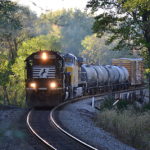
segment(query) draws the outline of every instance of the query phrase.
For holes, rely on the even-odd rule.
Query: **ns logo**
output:
[[[48,78],[48,76],[49,68],[41,68],[39,73],[39,77],[42,78]]]

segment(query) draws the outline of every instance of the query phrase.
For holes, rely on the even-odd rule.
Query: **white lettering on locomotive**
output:
[[[48,67],[34,66],[33,69],[33,78],[55,78],[56,76],[56,70],[54,66]]]

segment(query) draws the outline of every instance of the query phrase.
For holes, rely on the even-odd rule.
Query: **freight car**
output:
[[[116,90],[121,88],[125,88],[129,87],[131,83],[130,83],[129,79],[130,75],[128,70],[124,66],[104,65],[106,66],[94,65],[84,64],[82,58],[78,58],[74,55],[69,53],[68,54],[64,54],[52,51],[39,51],[30,55],[26,60],[27,79],[26,77],[26,100],[29,107],[43,107],[41,106],[48,107],[55,106],[67,99],[73,98],[87,94],[92,94],[106,90]]]
[[[140,58],[119,58],[117,59],[112,59],[112,64],[118,66],[123,66],[128,70],[129,74],[129,81],[131,85],[139,85],[143,84],[144,78],[143,73],[144,69],[142,68],[144,68],[144,64],[142,59]]]

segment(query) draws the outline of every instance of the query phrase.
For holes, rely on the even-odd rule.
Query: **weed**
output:
[[[150,148],[150,111],[145,112],[141,113],[140,112],[138,113],[132,110],[126,110],[118,111],[115,109],[105,109],[99,113],[97,119],[97,125],[113,133],[125,142],[137,148],[144,150],[149,150]]]

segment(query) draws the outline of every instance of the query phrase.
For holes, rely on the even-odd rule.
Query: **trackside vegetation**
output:
[[[120,140],[138,149],[143,150],[149,150],[150,148],[150,104],[145,105],[142,109],[138,109],[132,104],[131,103],[124,100],[120,100],[115,107],[114,105],[113,107],[113,103],[112,99],[108,99],[102,104],[101,108],[102,109],[98,112],[96,121],[96,125],[110,132],[116,137]]]

